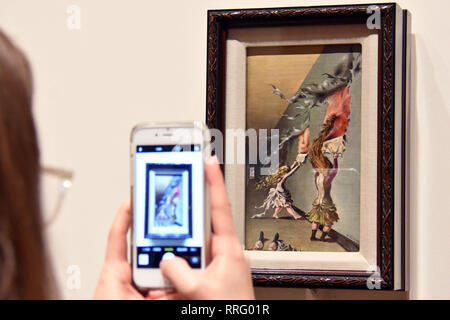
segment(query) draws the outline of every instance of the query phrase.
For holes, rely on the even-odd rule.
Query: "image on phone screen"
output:
[[[191,164],[147,164],[146,209],[146,221],[145,228],[146,236],[150,238],[188,238],[192,235],[191,231],[192,223],[191,205],[192,201],[191,192]]]
[[[135,216],[134,227],[136,267],[141,268],[158,268],[161,260],[169,257],[178,256],[183,258],[194,268],[201,268],[202,247],[204,239],[204,227],[203,198],[204,194],[203,161],[201,146],[196,144],[190,145],[136,145],[135,162]]]

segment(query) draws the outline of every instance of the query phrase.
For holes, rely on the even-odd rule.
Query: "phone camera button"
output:
[[[168,252],[164,253],[161,259],[162,260],[169,260],[175,257],[175,255],[171,252]]]

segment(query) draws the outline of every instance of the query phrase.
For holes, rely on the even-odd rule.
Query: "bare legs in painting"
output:
[[[311,129],[307,128],[298,136],[298,153],[300,157],[308,153],[309,145],[309,138],[310,130]],[[300,215],[294,211],[292,207],[288,206],[286,209],[295,219],[299,219]],[[276,207],[273,216],[275,218],[279,218],[278,215],[279,213],[282,209],[282,207]],[[299,157],[297,157],[296,161],[303,163],[305,159],[299,159]]]
[[[288,213],[296,220],[301,218],[301,216],[297,213],[295,212],[291,206],[286,206],[288,207],[285,207]],[[273,216],[273,218],[277,219],[279,218],[278,214],[280,213],[283,208],[282,206],[278,206],[280,207],[276,207]]]
[[[272,185],[276,186],[269,189],[268,195],[261,206],[258,208],[263,208],[264,212],[252,216],[252,218],[260,218],[265,215],[268,210],[275,207],[273,217],[278,219],[278,215],[284,207],[296,220],[302,217],[294,211],[292,207],[293,200],[289,191],[285,185],[286,181],[299,167],[302,164],[296,161],[291,167],[285,166],[280,167],[276,173],[261,180],[257,186],[257,190],[262,190],[266,189]]]

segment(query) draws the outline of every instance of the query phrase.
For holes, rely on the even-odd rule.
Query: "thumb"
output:
[[[183,258],[175,257],[169,260],[164,260],[160,262],[160,269],[164,277],[170,281],[175,288],[178,293],[189,298],[194,293],[197,282],[198,274],[193,270]]]

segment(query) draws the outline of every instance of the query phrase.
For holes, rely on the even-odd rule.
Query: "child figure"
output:
[[[299,154],[291,167],[285,166],[280,167],[274,175],[266,178],[263,184],[257,186],[257,189],[263,189],[265,185],[269,184],[272,185],[276,184],[276,186],[271,188],[270,189],[267,197],[260,208],[264,208],[264,212],[251,217],[253,218],[259,218],[266,214],[266,211],[271,208],[275,208],[273,215],[273,218],[279,219],[279,214],[284,207],[295,220],[302,218],[292,207],[293,201],[291,197],[291,194],[285,185],[287,180],[305,161],[307,154]]]
[[[285,166],[280,167],[274,175],[267,177],[260,182],[256,187],[257,190],[261,190],[266,188],[271,185],[276,185],[275,188],[270,188],[268,195],[260,208],[265,208],[263,213],[253,215],[252,218],[259,218],[266,214],[266,211],[271,208],[275,208],[273,215],[273,218],[278,219],[278,215],[284,207],[295,220],[302,218],[299,214],[295,212],[292,206],[293,201],[290,194],[285,185],[287,180],[306,160],[309,148],[309,127],[298,135],[298,152],[296,159],[291,167]]]

